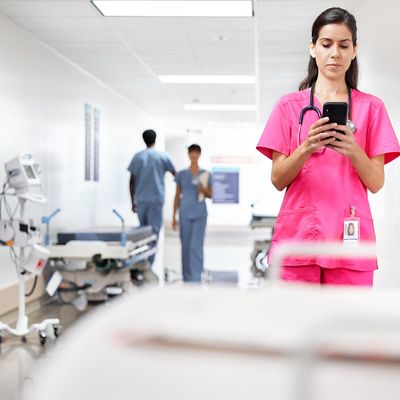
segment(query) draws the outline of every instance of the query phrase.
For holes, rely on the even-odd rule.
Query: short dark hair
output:
[[[153,130],[145,130],[142,135],[144,141],[147,147],[148,147],[154,144],[156,140],[156,132]]]
[[[195,152],[201,153],[201,147],[197,144],[193,144],[188,147],[188,153]]]

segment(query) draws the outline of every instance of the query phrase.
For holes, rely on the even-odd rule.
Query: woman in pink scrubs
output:
[[[367,192],[377,193],[384,185],[384,165],[400,155],[400,147],[383,102],[377,97],[357,90],[358,73],[357,56],[357,31],[355,17],[345,10],[334,7],[326,10],[318,16],[312,27],[312,39],[310,43],[310,58],[307,77],[300,84],[299,91],[280,98],[271,114],[258,144],[257,149],[272,160],[272,182],[277,189],[286,191],[276,224],[269,257],[272,257],[277,245],[285,241],[344,241],[344,221],[354,220],[357,224],[359,241],[376,241]],[[282,268],[282,280],[328,284],[373,286],[373,273],[377,266],[376,260],[337,260],[321,257],[287,257]],[[310,110],[305,113],[302,125],[299,130],[299,117],[302,109],[309,105],[311,87],[314,91],[314,104],[322,113],[322,105],[326,102],[351,102],[350,117],[356,127],[355,131],[348,126],[330,123],[328,118],[319,118],[317,112]]]

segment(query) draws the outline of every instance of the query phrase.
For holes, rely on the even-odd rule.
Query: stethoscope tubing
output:
[[[323,118],[322,117],[321,111],[316,107],[314,105],[314,99],[315,83],[313,83],[310,90],[310,100],[309,105],[303,108],[300,113],[299,118],[299,122],[297,134],[297,146],[301,145],[300,144],[300,139],[303,121],[305,114],[309,111],[313,111],[317,113],[319,119]],[[349,126],[351,125],[353,128],[352,127],[353,132],[355,131],[354,124],[351,120],[350,115],[351,117],[351,89],[348,85],[347,87],[348,91],[348,113],[347,118]]]

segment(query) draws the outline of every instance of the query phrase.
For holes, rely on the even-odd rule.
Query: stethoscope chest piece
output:
[[[350,119],[348,119],[346,125],[354,134],[356,130],[356,126],[354,122]]]

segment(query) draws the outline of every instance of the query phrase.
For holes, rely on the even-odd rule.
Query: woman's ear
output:
[[[356,57],[358,52],[358,46],[354,46],[354,49],[352,59],[353,61]]]
[[[312,58],[315,58],[315,46],[313,42],[311,40],[309,43],[309,51]]]

